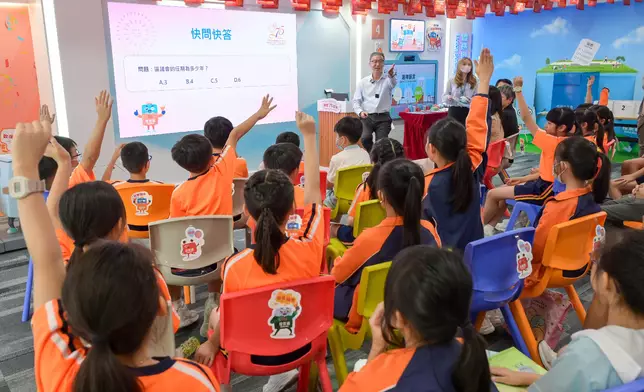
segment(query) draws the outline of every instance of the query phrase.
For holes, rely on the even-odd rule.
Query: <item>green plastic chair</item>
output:
[[[391,262],[386,262],[364,268],[361,275],[358,297],[358,307],[357,311],[363,318],[360,330],[355,334],[348,332],[345,327],[345,323],[335,319],[328,335],[328,340],[335,370],[339,386],[343,384],[348,375],[345,355],[345,351],[349,349],[356,350],[361,348],[365,340],[370,334],[369,320],[379,303],[383,302],[384,298],[384,291],[387,275],[391,266]]]
[[[356,192],[356,188],[364,181],[363,174],[371,171],[374,165],[367,165],[352,166],[340,169],[337,172],[334,187],[334,193],[337,200],[336,206],[331,213],[331,219],[334,219],[347,213],[349,209]]]
[[[365,229],[377,226],[386,216],[386,212],[378,200],[370,200],[360,203],[356,207],[356,213],[354,223],[353,234],[356,239]],[[326,253],[327,260],[330,264],[338,257],[342,256],[348,247],[336,238],[331,238]]]

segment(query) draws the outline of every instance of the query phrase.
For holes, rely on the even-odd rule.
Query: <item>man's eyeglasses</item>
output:
[[[149,161],[153,160],[152,159],[152,155],[149,155],[148,160]]]
[[[371,63],[374,64],[380,64],[384,63],[384,60],[371,60]]]
[[[76,155],[71,156],[71,159],[81,160],[79,159],[82,157],[82,153],[79,153]]]

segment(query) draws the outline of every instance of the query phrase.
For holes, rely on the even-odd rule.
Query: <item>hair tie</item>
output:
[[[598,176],[601,171],[603,163],[602,157],[601,154],[598,154],[597,163],[597,170],[593,177],[593,180],[595,180]]]

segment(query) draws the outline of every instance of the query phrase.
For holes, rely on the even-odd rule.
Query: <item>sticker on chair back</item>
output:
[[[282,290],[278,289],[273,291],[270,299],[268,305],[272,310],[271,316],[268,320],[268,324],[272,329],[271,338],[276,339],[293,339],[296,335],[296,320],[300,315],[302,311],[301,302],[301,294],[293,290]]]
[[[286,228],[289,231],[299,231],[302,225],[302,220],[301,216],[297,214],[294,214],[289,216],[287,223]]]
[[[153,201],[153,197],[149,193],[144,191],[139,191],[141,192],[136,192],[132,194],[131,199],[132,203],[136,208],[135,216],[148,216],[149,212],[148,211]]]
[[[371,173],[367,171],[362,174],[362,182],[366,182],[370,174]]]
[[[532,247],[530,243],[520,239],[517,241],[517,245],[518,251],[516,256],[517,266],[517,270],[519,279],[524,279],[528,277],[532,272],[532,259],[533,261]]]
[[[305,175],[302,175],[300,178],[299,183],[299,187],[302,187],[303,188],[305,184]]]
[[[186,237],[181,240],[180,249],[180,253],[183,258],[183,261],[193,261],[199,258],[202,254],[202,247],[205,243],[204,233],[203,231],[192,226],[189,226],[185,232]]]
[[[606,233],[604,227],[598,224],[595,229],[595,235],[593,238],[593,245],[591,255],[591,261],[596,262],[598,261],[600,256],[601,250],[605,242],[605,237]]]

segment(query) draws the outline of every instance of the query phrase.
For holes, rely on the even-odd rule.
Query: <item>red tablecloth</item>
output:
[[[406,157],[411,160],[427,158],[425,150],[425,142],[424,138],[427,131],[435,122],[447,116],[447,112],[429,112],[425,113],[403,112],[398,113],[404,122],[404,138],[403,145]]]

